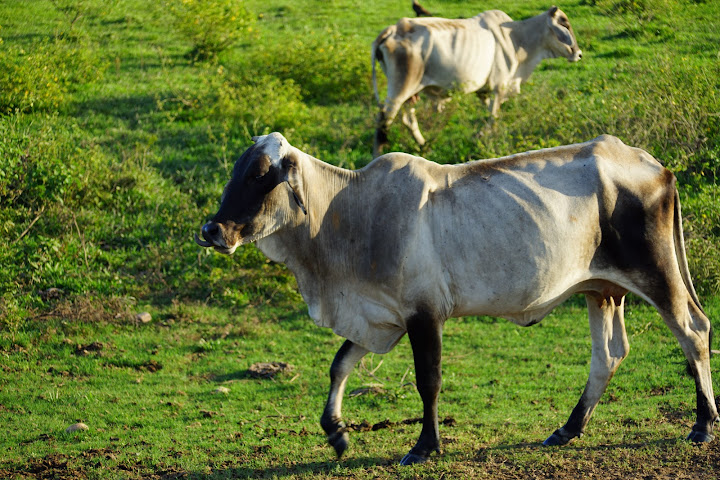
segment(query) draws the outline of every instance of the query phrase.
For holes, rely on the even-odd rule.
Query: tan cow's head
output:
[[[246,150],[234,165],[232,177],[225,187],[221,200],[220,208],[213,218],[202,227],[202,239],[195,233],[195,242],[204,247],[214,247],[219,253],[232,254],[239,245],[252,242],[267,236],[306,213],[302,181],[299,162],[301,153],[290,145],[280,133],[273,134],[253,138],[255,144]]]
[[[551,33],[548,37],[548,47],[558,56],[566,57],[570,62],[575,62],[580,60],[582,56],[582,52],[579,48],[572,28],[569,22],[567,15],[556,6],[552,6],[547,12],[547,23]]]

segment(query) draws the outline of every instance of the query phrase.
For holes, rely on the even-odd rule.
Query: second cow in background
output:
[[[426,143],[420,131],[414,108],[405,104],[409,101],[413,102],[421,91],[425,91],[437,101],[440,110],[449,90],[459,90],[465,93],[476,92],[487,104],[493,118],[498,115],[500,105],[512,95],[519,93],[521,83],[527,80],[539,62],[546,58],[564,57],[573,62],[578,61],[582,55],[567,16],[557,7],[553,6],[548,11],[523,21],[513,21],[504,11],[490,10],[467,19],[421,18],[404,18],[383,30],[372,44],[372,71],[375,96],[380,104],[375,66],[378,61],[387,77],[387,98],[380,105],[374,142],[374,156],[380,154],[387,141],[387,129],[404,105],[402,121],[411,131],[420,147]]]

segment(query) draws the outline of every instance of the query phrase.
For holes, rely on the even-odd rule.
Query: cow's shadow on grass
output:
[[[475,460],[481,462],[493,458],[505,459],[514,454],[535,450],[552,454],[555,453],[569,457],[577,456],[586,453],[591,453],[609,451],[615,451],[620,449],[635,450],[645,449],[649,447],[666,448],[672,448],[683,440],[676,438],[651,441],[626,442],[618,443],[611,443],[596,445],[584,445],[581,443],[571,443],[567,445],[558,447],[547,447],[542,445],[542,442],[525,442],[514,444],[493,446],[479,449],[476,453]]]
[[[345,460],[332,460],[290,464],[285,463],[265,468],[253,468],[240,465],[227,468],[218,468],[211,474],[193,472],[190,477],[210,480],[223,478],[279,478],[311,474],[332,475],[355,470],[360,469],[370,469],[379,467],[385,470],[384,474],[393,476],[396,468],[406,468],[397,466],[400,458],[372,457],[364,457]],[[647,442],[628,442],[588,446],[570,444],[562,447],[544,447],[541,442],[523,442],[515,444],[493,446],[479,449],[470,461],[477,464],[491,464],[496,463],[512,470],[513,461],[509,457],[535,450],[561,454],[564,452],[567,459],[588,453],[593,456],[599,453],[602,458],[602,452],[621,449],[640,450],[648,447],[671,448],[678,443],[679,439],[664,439]],[[458,453],[447,452],[433,458],[429,462],[441,459],[447,460],[457,456],[465,456]],[[550,469],[557,468],[551,465]]]
[[[323,474],[328,475],[339,474],[339,468],[345,471],[385,466],[389,467],[395,464],[400,459],[392,459],[376,457],[367,457],[344,461],[337,461],[333,460],[310,462],[302,464],[283,464],[267,468],[253,468],[240,466],[224,469],[218,469],[210,474],[201,474],[195,473],[191,474],[191,478],[199,478],[208,480],[234,478],[242,479],[271,478],[281,478],[289,476],[301,476],[309,474]]]

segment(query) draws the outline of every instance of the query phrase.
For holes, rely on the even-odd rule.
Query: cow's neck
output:
[[[504,25],[509,29],[509,36],[515,47],[516,56],[519,63],[519,72],[523,78],[523,81],[527,79],[540,61],[550,56],[545,45],[544,39],[547,34],[547,14],[543,13],[534,17],[521,21],[510,22]]]
[[[270,236],[258,241],[258,247],[272,260],[285,263],[293,270],[307,266],[313,257],[329,246],[321,244],[324,239],[319,234],[325,223],[333,220],[328,218],[328,212],[333,202],[337,202],[341,192],[345,191],[355,183],[353,179],[358,177],[356,172],[336,167],[306,155],[302,161],[303,196],[306,200],[307,215],[300,214],[293,224],[279,230]],[[344,198],[354,198],[354,195],[343,195]],[[293,264],[299,261],[302,265]],[[350,205],[345,209],[352,209]]]
[[[359,176],[356,172],[334,166],[308,156],[308,163],[311,167],[304,177],[305,185],[307,190],[306,194],[313,205],[309,207],[308,216],[308,232],[311,238],[315,238],[324,223],[328,221],[327,214],[333,202],[338,202],[341,197],[340,193],[352,189],[355,184],[354,180]],[[352,195],[342,195],[342,198],[356,198]],[[352,208],[349,204],[346,208]]]

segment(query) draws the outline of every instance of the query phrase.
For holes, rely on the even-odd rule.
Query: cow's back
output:
[[[643,213],[663,208],[649,203],[663,200],[674,193],[672,175],[646,152],[626,146],[613,137],[601,137],[587,143],[455,166],[449,175],[448,183],[452,188],[437,190],[431,197],[434,243],[443,261],[454,303],[453,315],[484,314],[503,316],[522,323],[540,318],[570,289],[613,269],[614,265],[597,263],[604,230],[618,220],[612,216],[619,201],[639,198],[637,208]]]
[[[461,19],[448,19],[431,17],[415,19],[403,18],[389,30],[384,31],[376,41],[386,53],[382,56],[384,62],[394,61],[400,64],[395,71],[421,72],[419,81],[422,87],[437,87],[447,90],[457,89],[466,92],[472,92],[482,87],[487,81],[495,54],[495,38],[489,31],[481,26],[477,18]],[[389,70],[384,66],[387,75]]]

